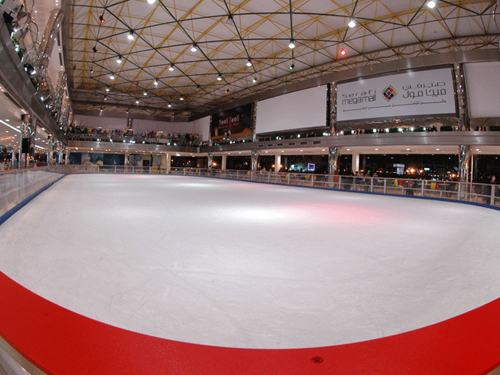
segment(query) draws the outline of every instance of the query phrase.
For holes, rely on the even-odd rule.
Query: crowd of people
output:
[[[169,133],[161,131],[147,131],[137,132],[132,129],[112,129],[94,128],[73,124],[68,125],[63,128],[64,135],[73,140],[79,140],[120,141],[124,140],[145,143],[151,143],[170,144],[178,146],[199,146],[201,143],[201,138],[199,134],[183,133]]]

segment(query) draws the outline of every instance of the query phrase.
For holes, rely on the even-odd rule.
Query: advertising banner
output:
[[[211,116],[210,131],[211,140],[227,137],[231,137],[247,135],[251,135],[253,130],[252,117],[252,103],[246,105],[219,112]]]
[[[337,85],[337,122],[385,118],[395,118],[428,115],[455,115],[456,111],[453,76],[450,68],[404,73],[368,79],[364,79]]]

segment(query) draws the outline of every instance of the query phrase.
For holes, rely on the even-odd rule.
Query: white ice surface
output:
[[[34,292],[70,310],[112,325],[155,336],[187,342],[220,346],[255,348],[294,348],[324,346],[354,342],[391,335],[429,325],[463,313],[500,297],[500,212],[470,205],[437,201],[329,191],[204,178],[138,175],[70,175],[61,180],[26,206],[0,227],[0,270]]]

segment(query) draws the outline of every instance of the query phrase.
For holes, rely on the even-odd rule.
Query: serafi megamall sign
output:
[[[337,122],[349,121],[428,115],[456,115],[456,110],[454,88],[452,73],[450,68],[404,73],[368,79],[364,79],[337,85]]]

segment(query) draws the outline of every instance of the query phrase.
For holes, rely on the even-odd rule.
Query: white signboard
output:
[[[369,79],[365,79],[337,85],[337,122],[382,118],[396,118],[421,115],[452,114],[456,113],[453,79],[451,68],[405,73]]]

